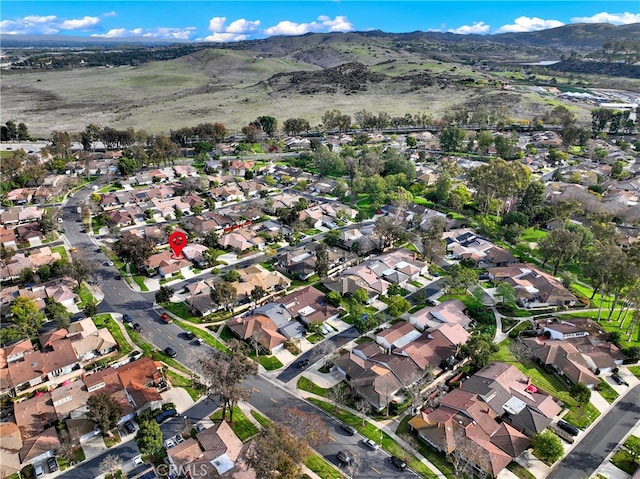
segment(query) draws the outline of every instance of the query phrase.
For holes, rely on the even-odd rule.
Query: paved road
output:
[[[605,459],[618,445],[622,439],[640,420],[640,385],[637,385],[630,391],[600,420],[576,446],[553,470],[546,478],[551,479],[581,479],[590,477],[597,469]]]
[[[99,467],[105,456],[110,455],[114,455],[118,457],[125,463],[131,460],[140,454],[135,441],[128,441],[113,447],[104,454],[84,462],[70,470],[64,472],[56,477],[67,479],[94,479],[98,477],[102,474]]]

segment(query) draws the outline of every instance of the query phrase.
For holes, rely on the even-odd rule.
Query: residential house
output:
[[[282,350],[287,338],[278,332],[278,327],[272,319],[265,315],[261,314],[249,314],[249,315],[232,318],[225,323],[235,337],[242,340],[247,341],[257,350],[261,349],[269,354]]]
[[[183,274],[191,268],[192,264],[190,261],[181,258],[175,259],[172,251],[168,250],[164,250],[149,257],[146,262],[146,269],[153,274],[158,274],[163,278],[167,278],[171,277],[175,274]]]
[[[19,473],[22,468],[18,454],[23,446],[23,441],[18,426],[13,422],[2,422],[0,425],[0,477],[7,477]]]
[[[466,228],[448,231],[444,233],[443,237],[446,243],[447,251],[450,256],[455,259],[472,259],[482,268],[505,266],[520,262],[511,252],[495,245],[486,239],[478,235],[471,229]]]
[[[251,301],[251,293],[255,287],[260,287],[267,295],[260,299],[263,301],[275,292],[286,290],[291,285],[291,280],[285,276],[278,272],[273,271],[268,271],[258,265],[254,265],[238,270],[241,279],[233,284],[237,291],[237,303],[247,303]]]
[[[50,427],[36,436],[31,437],[25,440],[23,446],[20,450],[18,455],[22,464],[35,464],[46,460],[46,458],[54,456],[56,451],[60,448],[60,444],[57,432],[55,427]]]
[[[56,423],[57,417],[53,404],[50,392],[38,392],[31,398],[14,402],[14,415],[16,423],[20,431],[23,441],[39,435]]]
[[[244,177],[247,171],[251,171],[255,165],[255,162],[251,161],[241,160],[232,160],[229,165],[229,174],[235,176],[240,177]]]
[[[17,250],[17,238],[15,233],[15,229],[8,229],[0,226],[0,244],[4,248],[8,250]]]
[[[305,334],[305,329],[302,324],[295,320],[295,319],[283,304],[272,302],[268,302],[252,310],[250,314],[260,314],[268,317],[276,324],[278,332],[280,333],[288,339],[301,339]]]
[[[497,268],[488,268],[489,278],[498,282],[504,281],[510,284],[514,287],[517,299],[520,304],[527,308],[555,306],[572,306],[577,302],[577,298],[562,285],[561,281],[550,275],[542,271],[532,264],[519,264]]]
[[[188,292],[187,296],[185,298],[185,302],[192,313],[202,316],[210,314],[219,309],[219,305],[213,301],[210,294],[213,284],[213,280],[202,280],[195,283],[188,284],[186,288]]]
[[[284,305],[293,318],[297,319],[303,323],[307,327],[314,323],[322,323],[328,320],[336,319],[339,315],[339,309],[327,303],[325,294],[319,290],[312,286],[308,286],[293,292],[277,300],[278,303]]]
[[[218,243],[222,248],[226,248],[242,252],[253,248],[262,249],[266,246],[265,240],[247,228],[239,228],[232,232],[225,234],[218,239]]]
[[[457,300],[447,300],[434,306],[428,306],[410,314],[409,322],[419,330],[423,331],[426,329],[437,327],[443,324],[456,324],[466,329],[471,321],[471,319],[467,314],[467,308],[461,301]]]
[[[84,319],[71,323],[67,329],[67,338],[71,340],[72,346],[77,356],[80,361],[89,361],[95,358],[106,355],[118,349],[118,344],[107,328],[97,329],[91,318],[84,318]]]
[[[375,335],[375,340],[385,351],[390,352],[397,348],[401,348],[421,337],[421,333],[411,324],[405,321],[399,321],[388,328],[384,329]]]
[[[437,450],[447,455],[454,455],[465,461],[469,461],[474,473],[482,476],[495,477],[516,457],[529,447],[530,440],[511,426],[500,421],[496,413],[474,393],[459,389],[455,389],[441,399],[439,407],[434,410],[422,411],[408,422],[410,427],[417,432],[418,437]]]

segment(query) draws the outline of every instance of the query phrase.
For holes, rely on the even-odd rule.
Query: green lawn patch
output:
[[[257,427],[246,417],[240,408],[237,405],[233,410],[233,422],[229,424],[234,432],[242,442],[244,442],[256,435],[259,431]],[[218,409],[210,418],[219,423],[222,419],[222,409]]]
[[[139,287],[142,292],[146,292],[149,291],[149,290],[144,281],[147,279],[143,276],[135,275],[134,277],[133,275],[133,280]]]
[[[56,253],[56,252],[60,254],[62,260],[67,260],[68,262],[68,254],[66,248],[62,245],[60,246],[54,246],[50,248],[52,253]]]
[[[600,416],[600,412],[595,407],[592,403],[588,403],[582,408],[574,404],[569,412],[562,418],[581,429],[585,429],[587,427]]]
[[[260,425],[264,427],[268,425],[271,421],[264,416],[262,415],[258,412],[252,409],[251,411],[251,415],[257,420]]]
[[[208,345],[225,353],[229,353],[229,348],[212,335],[203,330],[199,328],[182,321],[174,320],[175,324],[181,328],[194,334],[198,338],[203,340]]]
[[[83,284],[82,285],[78,294],[80,298],[80,304],[77,306],[81,308],[85,305],[91,303],[95,301],[95,299],[88,288]]]
[[[621,449],[612,456],[611,461],[614,465],[628,474],[632,476],[639,464],[635,461],[635,457],[626,450],[625,449]]]
[[[638,378],[640,379],[640,366],[630,366],[629,365],[628,370]]]
[[[199,400],[202,395],[202,391],[193,388],[191,380],[174,372],[168,369],[165,373],[167,377],[173,386],[182,388],[186,390],[195,403]]]
[[[93,316],[92,320],[98,329],[104,328],[106,327],[118,344],[119,355],[117,357],[119,358],[133,351],[132,347],[126,339],[115,319],[114,320],[110,314],[100,314]]]
[[[524,231],[520,238],[520,241],[527,242],[534,242],[536,243],[547,236],[548,232],[535,227],[531,227],[524,230]]]
[[[324,338],[321,334],[315,333],[313,333],[306,338],[310,343],[315,344],[323,340]]]
[[[198,324],[202,322],[202,318],[192,314],[185,303],[179,302],[181,303],[171,303],[163,304],[163,307],[175,315],[190,322]]]
[[[605,379],[600,378],[600,382],[597,387],[599,393],[608,403],[612,403],[619,395]]]
[[[271,371],[279,369],[284,365],[281,362],[277,357],[273,356],[255,356],[249,355],[252,357],[268,371]]]
[[[319,396],[326,397],[329,389],[320,387],[307,378],[303,376],[301,376],[297,384],[298,389],[309,392],[315,394]]]
[[[341,479],[344,477],[341,472],[337,470],[322,457],[315,453],[313,453],[307,457],[304,463],[308,468],[319,476],[323,479]]]
[[[536,479],[536,476],[530,472],[518,463],[515,461],[513,461],[507,465],[507,469],[516,475],[519,479]]]

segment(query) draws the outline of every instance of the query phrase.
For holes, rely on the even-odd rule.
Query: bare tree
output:
[[[510,342],[509,348],[519,362],[523,362],[526,358],[527,359],[531,357],[531,352],[528,346],[518,337]]]
[[[287,425],[289,432],[295,437],[304,441],[312,447],[316,448],[321,445],[328,443],[331,439],[329,431],[324,422],[320,420],[320,417],[316,414],[303,411],[296,407],[281,409],[278,415],[282,423]]]
[[[99,463],[99,469],[102,473],[107,474],[113,474],[118,470],[122,468],[123,462],[118,456],[109,454]]]
[[[347,385],[342,381],[337,384],[330,389],[327,394],[327,398],[334,402],[334,411],[337,410],[338,404],[343,404],[349,394],[349,389]]]
[[[356,402],[354,406],[356,411],[360,413],[361,415],[361,426],[364,427],[365,425],[365,421],[366,417],[369,412],[371,407],[369,403],[365,400],[361,398],[356,401]]]

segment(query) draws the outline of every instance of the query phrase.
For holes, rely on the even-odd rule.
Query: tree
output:
[[[222,418],[226,421],[226,411],[229,410],[229,422],[233,423],[233,410],[239,400],[248,400],[252,393],[252,389],[242,387],[243,381],[249,376],[257,374],[258,367],[256,362],[247,357],[243,344],[237,341],[230,341],[230,356],[218,350],[211,350],[209,355],[201,358],[199,362],[202,369],[203,380],[209,396],[219,395],[222,406]]]
[[[122,406],[108,392],[99,392],[87,399],[88,413],[88,419],[96,425],[101,431],[104,437],[108,434],[110,430],[116,427],[122,414]]]
[[[326,243],[320,242],[316,245],[315,257],[316,255],[315,271],[321,279],[327,276],[329,267],[329,254],[328,249]]]
[[[502,235],[505,241],[510,244],[514,245],[518,242],[524,231],[525,227],[517,223],[513,223],[507,225],[502,228]]]
[[[256,121],[260,126],[265,133],[270,137],[272,137],[277,129],[277,119],[271,116],[259,116]]]
[[[123,463],[122,459],[118,456],[109,454],[100,462],[99,467],[100,472],[104,474],[113,474],[122,467]]]
[[[336,307],[340,306],[342,298],[342,297],[339,292],[334,291],[330,291],[326,296],[326,301],[331,305],[335,307]]]
[[[153,243],[147,239],[131,234],[121,237],[114,245],[114,249],[116,253],[124,262],[134,264],[137,268],[141,268],[146,260],[149,258],[155,249]]]
[[[168,286],[162,285],[156,293],[155,296],[155,301],[160,304],[169,302],[174,293],[174,289]]]
[[[554,433],[549,430],[546,430],[541,433],[535,435],[531,443],[534,450],[534,454],[538,457],[551,463],[555,462],[558,459],[564,454],[564,449],[560,440]]]
[[[71,313],[60,303],[54,300],[50,300],[45,308],[45,313],[48,319],[55,322],[57,327],[60,329],[65,329],[69,326],[70,322]]]
[[[245,137],[245,142],[249,144],[256,143],[260,138],[262,131],[261,127],[254,124],[250,124],[241,128],[242,133]]]
[[[97,269],[96,262],[86,255],[78,252],[73,252],[70,254],[71,260],[70,268],[68,272],[73,279],[77,282],[78,288],[80,288],[83,281],[93,276]]]
[[[496,288],[495,295],[499,300],[501,304],[511,306],[515,305],[516,296],[514,287],[510,283],[504,282],[500,282]]]
[[[265,291],[263,287],[259,285],[256,285],[251,291],[249,297],[250,295],[251,300],[256,304],[265,296],[267,295],[267,291]]]
[[[364,288],[358,288],[353,294],[353,299],[357,301],[358,303],[362,304],[366,304],[369,300],[369,296],[367,292]]]
[[[246,458],[249,465],[255,472],[257,477],[261,479],[299,479],[302,464],[311,451],[303,440],[298,439],[291,435],[285,426],[277,423],[268,423],[253,441],[253,445],[247,452]]]
[[[22,335],[22,337],[27,337],[36,335],[39,329],[44,323],[45,316],[42,312],[38,311],[35,300],[22,296],[18,296],[10,303],[9,310],[12,316],[8,319]]]
[[[397,318],[406,312],[411,308],[411,303],[407,300],[401,296],[397,295],[392,295],[394,296],[389,297],[388,303],[388,307],[387,312],[392,316]]]
[[[118,161],[118,170],[122,176],[127,176],[127,177],[132,175],[136,172],[139,167],[139,165],[136,159],[124,156]]]
[[[587,386],[582,383],[576,383],[571,386],[570,391],[570,396],[575,399],[581,409],[587,404],[589,403],[591,396],[591,390]]]
[[[299,134],[310,129],[310,126],[308,121],[302,118],[291,118],[284,121],[283,126],[283,131],[288,135],[294,136]]]
[[[531,175],[528,169],[518,162],[508,162],[500,158],[495,159],[491,159],[488,164],[483,165],[470,169],[467,175],[469,186],[475,190],[474,197],[482,213],[487,214],[494,200],[511,204],[515,198],[519,197],[529,183],[529,179]],[[497,213],[499,215],[502,209],[500,204]]]
[[[453,126],[449,126],[443,130],[440,136],[440,141],[441,149],[445,152],[452,152],[461,151],[463,142],[466,135],[463,129]]]
[[[163,436],[159,424],[153,419],[147,419],[139,423],[139,429],[136,435],[136,442],[140,452],[144,455],[157,455],[163,451]]]
[[[482,153],[484,154],[488,153],[489,147],[494,143],[493,134],[489,131],[483,130],[478,132],[476,139],[478,149],[478,153]]]
[[[332,440],[331,436],[327,427],[318,414],[304,411],[296,407],[288,407],[279,411],[278,418],[278,422],[286,424],[289,432],[295,437],[314,448],[325,444]]]
[[[471,363],[476,369],[480,369],[487,365],[490,361],[490,355],[498,351],[498,346],[492,342],[492,338],[481,334],[473,334],[470,338],[461,348],[462,353],[463,353],[471,359]]]
[[[238,282],[240,279],[240,274],[237,270],[232,269],[225,272],[222,277],[224,281],[231,282]]]
[[[475,271],[459,264],[454,264],[448,271],[444,281],[448,291],[465,291],[472,285],[478,283],[478,277]]]
[[[561,263],[569,261],[575,257],[580,250],[580,245],[582,237],[579,233],[573,232],[565,228],[559,228],[553,230],[544,238],[539,243],[539,248],[544,260],[543,265],[550,261],[553,263],[553,275],[555,276]]]
[[[337,411],[338,405],[345,403],[345,402],[349,395],[349,389],[346,385],[345,382],[341,381],[333,386],[327,392],[327,398],[334,403],[334,412]]]
[[[212,300],[224,308],[228,310],[232,309],[237,297],[237,290],[230,282],[223,281],[215,284],[210,293]]]

